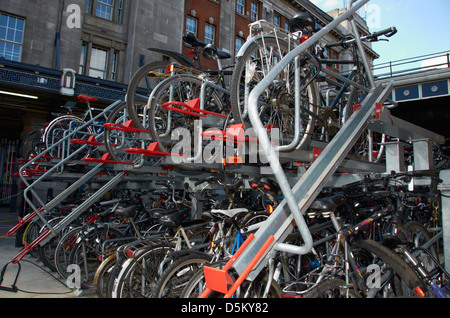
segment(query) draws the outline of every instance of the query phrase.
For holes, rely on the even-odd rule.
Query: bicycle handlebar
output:
[[[396,27],[391,27],[374,33],[373,32],[372,37],[377,38],[380,36],[383,36],[390,37],[396,34],[398,31]]]
[[[391,37],[397,33],[398,31],[396,27],[391,27],[386,29],[372,33],[368,35],[361,37],[362,42],[363,41],[374,42],[379,40],[378,38],[381,36]],[[325,45],[325,48],[329,48],[334,47],[341,46],[345,47],[347,45],[355,42],[355,39],[346,39],[336,42],[329,43]]]

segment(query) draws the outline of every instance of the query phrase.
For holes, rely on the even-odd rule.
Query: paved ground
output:
[[[74,298],[79,297],[79,293],[68,288],[57,278],[57,274],[51,272],[37,259],[31,256],[26,256],[20,263],[21,269],[16,285],[19,291],[15,293],[7,291],[0,290],[0,298]],[[17,224],[18,213],[11,213],[8,208],[0,207],[0,271],[23,249],[16,246],[16,241],[15,237],[7,237],[6,234],[11,228]],[[3,278],[3,282],[1,282],[1,287],[11,287],[14,283],[17,271],[19,266],[15,264],[9,264]]]

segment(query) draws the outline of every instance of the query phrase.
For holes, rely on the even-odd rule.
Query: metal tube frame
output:
[[[40,219],[44,222],[45,226],[54,234],[54,229],[48,223],[42,215],[49,212],[46,210],[49,208],[38,195],[34,189],[35,186],[45,179],[58,168],[66,163],[76,155],[87,147],[86,144],[73,153],[59,162],[31,184],[29,182],[24,176],[24,171],[29,167],[37,162],[45,155],[47,151],[56,148],[65,143],[80,130],[87,128],[106,113],[112,110],[122,102],[119,100],[104,109],[105,110],[81,126],[76,130],[73,131],[54,144],[46,151],[39,154],[32,160],[25,164],[19,171],[19,176],[26,186],[24,193],[24,198],[29,205]],[[28,193],[31,193],[32,195],[42,207],[40,209],[35,206],[30,198],[28,198]]]
[[[273,69],[251,92],[249,96],[249,117],[258,137],[260,144],[270,161],[270,166],[274,175],[275,175],[291,212],[298,226],[304,240],[304,245],[300,247],[289,246],[291,253],[294,249],[297,254],[306,254],[312,249],[312,237],[300,211],[298,205],[291,188],[282,168],[275,150],[271,145],[270,141],[259,117],[257,105],[258,97],[263,94],[264,90],[271,85],[272,82],[294,58],[298,56],[309,48],[321,38],[330,32],[338,25],[342,22],[352,17],[356,11],[370,0],[361,0],[349,9],[344,14],[333,21],[305,42],[296,47],[283,58]],[[280,248],[283,246],[288,247],[278,243]]]

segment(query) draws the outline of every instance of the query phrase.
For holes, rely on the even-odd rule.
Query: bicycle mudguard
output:
[[[179,63],[185,66],[192,67],[190,68],[195,68],[196,66],[193,62],[181,54],[174,51],[167,50],[163,49],[155,48],[148,48],[148,50],[160,53],[171,57]]]
[[[275,40],[275,37],[270,35],[266,35],[262,36],[263,35],[257,35],[247,40],[239,50],[236,56],[236,58],[242,57],[244,53],[248,48],[248,47],[256,41],[259,40],[264,37],[266,39],[270,38],[274,38]]]

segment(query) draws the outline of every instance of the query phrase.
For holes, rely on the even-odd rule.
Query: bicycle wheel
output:
[[[55,157],[61,156],[64,153],[69,154],[69,146],[71,153],[82,147],[82,145],[70,143],[70,140],[61,144],[57,147],[52,146],[61,141],[66,136],[71,133],[74,133],[70,139],[79,139],[86,140],[94,134],[90,127],[87,127],[80,129],[85,123],[81,118],[71,115],[65,115],[57,118],[50,122],[43,134],[43,140],[47,151],[47,155]],[[80,159],[84,157],[85,153],[79,154],[73,159]]]
[[[105,140],[105,146],[107,151],[110,155],[111,160],[121,162],[134,162],[138,161],[140,156],[128,153],[125,150],[129,148],[145,148],[141,145],[145,141],[137,139],[137,134],[135,133],[120,129],[106,129],[104,138]],[[112,111],[107,120],[107,124],[115,124],[123,126],[129,119],[128,107],[126,103],[121,103]]]
[[[174,261],[164,272],[159,279],[156,285],[153,296],[155,298],[178,298],[182,295],[183,290],[194,274],[206,264],[211,263],[212,256],[204,253],[193,252],[188,255]]]
[[[97,294],[99,298],[109,298],[108,291],[108,282],[110,277],[116,264],[117,258],[116,253],[113,253],[103,260],[99,267],[98,267],[94,277],[93,284],[95,286]]]
[[[32,155],[36,156],[42,152],[45,148],[43,146],[43,138],[42,140],[44,129],[38,128],[29,133],[22,143],[19,149],[19,152],[20,158],[27,159]]]
[[[53,271],[56,272],[55,262],[54,257],[55,257],[54,253],[58,243],[61,238],[65,233],[69,229],[64,229],[63,231],[59,232],[57,236],[52,238],[50,241],[43,245],[44,246],[39,245],[38,249],[39,259],[48,267]],[[60,222],[64,217],[57,217],[47,221],[50,226],[54,226]],[[47,226],[43,225],[40,231],[40,235],[44,231],[48,229]]]
[[[159,83],[172,75],[171,71],[166,68],[173,63],[169,61],[156,61],[148,64],[140,68],[133,76],[128,87],[126,99],[128,113],[134,123],[136,128],[143,129],[148,129],[147,114],[149,110],[147,107],[148,99],[152,91],[157,87]],[[176,66],[176,72],[182,72],[186,68],[180,67],[182,68]],[[185,67],[189,67],[189,65],[184,65]]]
[[[29,223],[26,227],[23,233],[22,238],[22,243],[25,248],[39,237],[41,228],[42,228],[43,222],[39,219],[37,219],[30,222]],[[37,258],[39,255],[38,249],[32,249],[29,254],[30,255]]]
[[[147,247],[140,251],[135,252],[136,255],[129,259],[122,265],[122,269],[118,276],[115,280],[112,295],[113,298],[150,298],[157,281],[162,272],[160,268],[161,263],[172,249],[173,248],[164,242],[156,242],[151,246]]]
[[[245,123],[248,128],[248,95],[255,86],[260,83],[289,50],[288,42],[271,36],[257,39],[249,45],[246,51],[238,58],[234,69],[230,88],[232,112],[236,124]],[[292,61],[274,80],[271,84],[259,98],[258,103],[258,109],[262,123],[268,127],[279,129],[279,142],[280,146],[290,144],[295,136],[294,105],[295,101],[294,76],[295,65]],[[312,79],[316,73],[312,64],[308,62],[306,58],[300,56],[302,71],[302,86],[300,94],[301,120],[301,125],[300,129],[301,139],[297,147],[302,148],[308,145],[313,132],[319,108],[319,101],[316,84]]]
[[[92,283],[97,269],[101,262],[104,251],[112,247],[113,243],[104,244],[105,242],[122,236],[122,233],[116,229],[103,226],[94,225],[81,233],[77,243],[72,249],[70,256],[69,264],[74,264],[80,266],[81,282],[81,288],[88,288],[92,287]]]
[[[54,261],[56,270],[62,278],[66,278],[70,275],[67,271],[67,268],[70,264],[70,257],[72,250],[75,245],[77,241],[79,232],[81,231],[82,227],[75,227],[64,234],[59,241],[54,253]]]
[[[367,129],[356,142],[351,151],[352,155],[358,159],[375,163],[381,163],[383,159],[386,139],[386,135],[376,132]],[[355,86],[352,86],[349,94],[344,113],[344,123],[348,120],[352,114],[354,105],[361,104],[367,95],[368,94]],[[356,73],[351,80],[365,87],[368,87],[368,82],[363,74],[359,73]]]
[[[418,286],[425,292],[427,292],[427,287],[412,268],[404,261],[400,255],[379,243],[372,240],[365,240],[360,242],[360,246],[371,253],[384,264],[381,273],[380,271],[381,277],[388,276],[387,281],[381,283],[381,289],[376,289],[371,291],[371,295],[376,297],[388,293],[390,297],[394,296],[399,297],[409,297],[414,296],[414,291]],[[382,274],[387,273],[386,276]]]
[[[168,102],[178,102],[185,103],[200,98],[202,87],[204,81],[196,77],[188,75],[176,75],[166,80],[156,89],[151,98],[149,116],[150,133],[153,141],[159,143],[159,151],[167,153],[183,154],[184,150],[187,149],[190,157],[193,149],[195,149],[195,132],[199,127],[197,121],[201,119],[203,128],[214,128],[222,130],[226,118],[221,116],[228,116],[228,109],[224,106],[220,95],[214,90],[206,87],[203,110],[215,113],[209,114],[205,117],[193,112],[176,111],[165,108],[163,105]],[[172,148],[180,143],[180,135],[183,139],[183,147]],[[175,130],[179,135],[173,135]],[[178,106],[169,106],[175,108]]]
[[[428,248],[429,254],[419,249],[428,241],[431,239],[428,231],[423,225],[418,222],[414,221],[410,221],[403,226],[399,232],[398,235],[401,240],[405,242],[406,241],[411,243],[413,245],[409,248],[414,251],[414,256],[419,259],[422,264],[428,272],[432,272],[436,268],[436,264],[433,259],[438,259],[438,254],[436,250],[436,246],[434,244]]]

